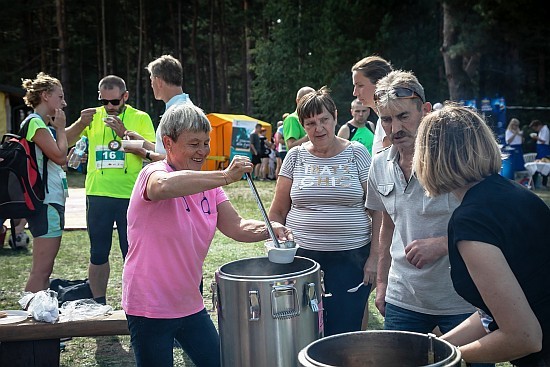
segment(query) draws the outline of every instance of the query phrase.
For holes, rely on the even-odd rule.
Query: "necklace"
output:
[[[122,145],[120,141],[116,139],[117,135],[115,131],[111,128],[111,131],[113,138],[108,144],[108,149],[112,151],[118,151],[121,147]],[[126,109],[125,107],[121,119],[122,125],[124,120]],[[108,115],[107,116],[104,120],[110,118],[114,118]]]

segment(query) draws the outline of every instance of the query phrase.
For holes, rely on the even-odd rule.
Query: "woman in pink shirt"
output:
[[[147,165],[141,172],[134,187],[128,210],[128,232],[129,250],[124,264],[122,304],[127,316],[137,366],[173,366],[173,340],[176,339],[197,367],[220,365],[219,338],[214,325],[206,311],[199,288],[202,277],[202,267],[216,229],[232,239],[242,242],[255,242],[268,239],[268,233],[264,222],[244,219],[237,212],[220,187],[240,180],[245,173],[252,171],[253,166],[247,157],[235,156],[228,168],[222,171],[200,171],[210,151],[210,124],[202,110],[191,104],[180,104],[172,107],[163,115],[160,126],[162,139],[167,152],[167,159]],[[290,231],[278,223],[273,223],[274,230],[281,241],[291,237]]]

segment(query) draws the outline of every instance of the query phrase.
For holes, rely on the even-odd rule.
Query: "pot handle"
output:
[[[317,293],[315,289],[315,283],[309,283],[305,285],[306,289],[306,301],[309,305],[310,306],[312,311],[315,312],[319,312],[319,303],[317,297]]]
[[[260,317],[260,302],[259,291],[255,290],[254,290],[249,291],[249,321],[258,321]]]
[[[300,315],[300,307],[296,288],[292,285],[285,285],[281,286],[274,286],[271,292],[271,297],[272,317],[276,319],[286,319],[294,317]]]

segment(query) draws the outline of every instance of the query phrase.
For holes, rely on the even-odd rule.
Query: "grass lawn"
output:
[[[76,338],[66,343],[65,351],[61,355],[61,366],[102,366],[135,366],[128,336],[114,336],[112,337]],[[32,245],[28,252],[14,252],[7,246],[0,248],[1,275],[0,280],[0,309],[19,309],[18,301],[25,284],[30,269],[32,257]],[[265,255],[263,243],[247,244],[237,243],[217,232],[203,270],[205,303],[208,310],[212,308],[210,286],[216,270],[223,264],[239,259]],[[53,278],[76,279],[86,279],[89,254],[89,241],[86,231],[65,231],[63,238],[62,245],[55,264]],[[260,213],[245,180],[225,188],[233,204],[243,217],[261,219]],[[116,309],[120,309],[122,261],[118,247],[118,239],[115,231],[113,238],[113,250],[110,257],[111,273],[108,290],[108,303]],[[271,201],[275,186],[275,182],[255,182],[267,210]],[[374,306],[373,292],[369,302],[369,329],[382,329],[383,319]],[[83,187],[83,175],[69,173],[69,182],[71,187]],[[193,366],[179,349],[175,354],[175,366]],[[550,204],[550,192],[538,192],[546,202]],[[212,312],[212,318],[217,322],[216,312]],[[508,364],[499,364],[499,366],[511,366]]]

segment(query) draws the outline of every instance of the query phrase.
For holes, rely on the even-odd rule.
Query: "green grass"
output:
[[[135,366],[134,359],[131,350],[128,336],[115,336],[113,337],[76,338],[66,343],[66,349],[61,355],[61,366],[76,366]],[[28,252],[14,252],[7,246],[0,248],[1,269],[0,282],[0,309],[19,309],[18,301],[29,273],[32,259],[32,244]],[[224,264],[239,259],[266,255],[262,243],[246,244],[233,241],[218,232],[215,236],[203,270],[204,278],[205,302],[207,309],[212,309],[210,285],[216,270]],[[68,279],[82,279],[87,277],[87,268],[89,257],[89,241],[86,231],[65,231],[52,277]],[[260,213],[245,180],[225,188],[233,204],[243,217],[261,219]],[[108,302],[116,309],[120,309],[122,261],[118,247],[118,239],[115,231],[113,238],[113,250],[110,257],[111,273],[108,290]],[[271,201],[275,186],[274,182],[255,182],[267,211]],[[369,329],[382,329],[383,319],[374,306],[374,292],[369,301]],[[70,187],[84,187],[83,176],[73,171],[68,174]],[[179,349],[174,354],[176,366],[193,366]],[[550,191],[537,192],[546,202],[550,204]],[[212,312],[212,317],[216,323],[216,314]],[[497,366],[511,366],[504,363]]]

